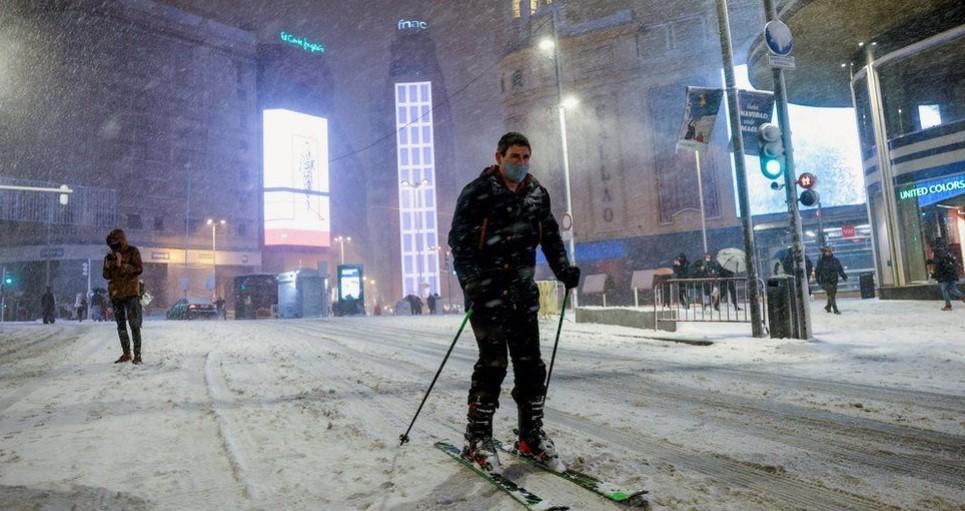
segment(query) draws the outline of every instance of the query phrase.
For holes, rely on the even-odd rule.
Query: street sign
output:
[[[856,237],[856,230],[854,225],[848,224],[842,226],[842,237],[849,239]]]
[[[797,182],[799,186],[806,189],[810,189],[814,187],[817,183],[817,179],[815,175],[810,173],[805,172],[801,174],[798,178]]]
[[[789,56],[793,48],[793,41],[791,32],[787,25],[779,20],[772,20],[765,25],[764,30],[764,36],[765,42],[768,48],[773,55],[784,56]]]
[[[778,68],[788,70],[794,70],[796,67],[796,61],[794,57],[788,56],[784,56],[768,55],[768,66],[772,68]]]

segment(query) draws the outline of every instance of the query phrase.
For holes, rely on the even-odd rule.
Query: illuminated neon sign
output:
[[[398,30],[412,29],[419,30],[424,30],[428,28],[428,23],[424,21],[415,20],[411,20],[399,19],[397,26]]]
[[[965,175],[959,175],[955,176],[945,177],[919,182],[909,188],[898,191],[900,200],[917,199],[920,207],[927,206],[958,195],[965,194]]]
[[[290,33],[284,32],[280,32],[280,39],[285,42],[299,47],[310,53],[316,53],[320,54],[325,52],[325,47],[320,43],[309,41],[308,39],[297,37]]]

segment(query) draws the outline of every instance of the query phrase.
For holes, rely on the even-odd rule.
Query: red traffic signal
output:
[[[801,187],[805,189],[810,189],[817,185],[817,179],[815,175],[810,173],[805,172],[798,177],[797,184]]]

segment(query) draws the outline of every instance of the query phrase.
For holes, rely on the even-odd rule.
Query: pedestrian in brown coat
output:
[[[133,364],[141,364],[141,338],[142,312],[140,301],[140,288],[139,277],[143,270],[141,255],[136,247],[129,244],[123,230],[115,229],[107,236],[106,241],[111,251],[104,257],[103,278],[109,281],[108,292],[113,309],[123,354],[114,363],[132,361],[130,345],[130,339],[133,338]],[[130,327],[130,338],[127,329],[128,323]]]

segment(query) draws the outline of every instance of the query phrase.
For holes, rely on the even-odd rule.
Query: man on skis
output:
[[[495,156],[496,164],[485,169],[480,176],[463,189],[458,199],[448,240],[454,259],[454,266],[466,298],[466,307],[474,309],[470,320],[477,342],[480,356],[474,367],[468,399],[469,408],[463,455],[486,471],[499,473],[501,469],[492,436],[492,423],[502,383],[507,373],[508,358],[512,358],[515,378],[512,396],[518,407],[518,450],[560,471],[565,470],[552,441],[543,430],[546,367],[540,355],[538,320],[539,292],[534,280],[537,246],[541,246],[550,268],[568,290],[579,285],[580,269],[569,264],[557,222],[552,214],[549,193],[528,171],[531,152],[530,143],[524,135],[510,131],[499,140]]]

